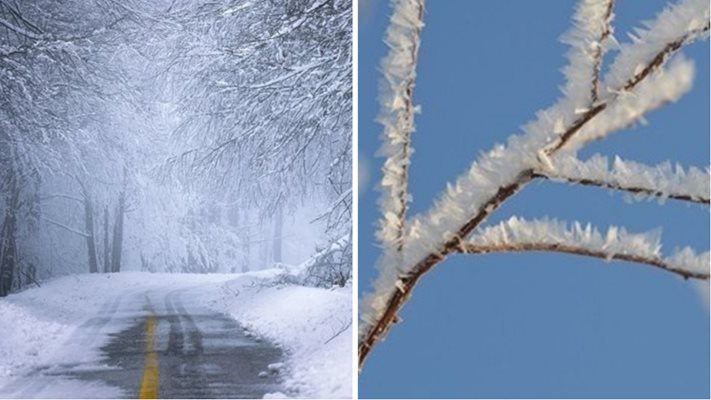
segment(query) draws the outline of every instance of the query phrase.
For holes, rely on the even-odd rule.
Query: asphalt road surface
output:
[[[60,360],[36,369],[28,375],[0,388],[0,397],[32,398],[37,397],[69,398],[86,397],[163,398],[260,398],[267,393],[280,392],[279,367],[282,356],[281,350],[270,343],[255,337],[227,316],[191,306],[189,291],[183,289],[172,291],[138,292],[122,295],[108,302],[96,316],[88,320],[77,329],[66,345],[77,351],[94,347],[100,351],[99,360],[89,358],[86,362],[64,363]]]

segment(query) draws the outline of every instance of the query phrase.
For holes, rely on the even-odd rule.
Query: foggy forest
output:
[[[132,270],[163,272],[242,272],[320,253],[319,271],[313,271],[314,284],[342,283],[350,277],[351,140],[350,6],[326,1],[313,3],[286,1],[263,2],[123,1],[66,1],[0,2],[0,77],[2,96],[0,111],[0,211],[2,215],[0,297],[47,277],[83,272],[98,273]],[[303,228],[311,233],[311,248],[289,247],[288,240]]]

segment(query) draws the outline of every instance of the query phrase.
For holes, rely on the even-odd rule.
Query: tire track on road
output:
[[[23,376],[11,382],[0,390],[3,396],[11,396],[15,395],[20,398],[31,398],[42,392],[46,388],[54,381],[51,373],[53,369],[73,367],[71,363],[63,365],[39,367],[31,370]],[[87,319],[73,331],[69,338],[63,342],[67,345],[72,345],[75,343],[85,346],[95,341],[100,330],[108,324],[116,313],[122,300],[122,296],[116,296],[105,301],[99,309],[95,316]]]
[[[181,303],[178,295],[186,289],[179,289],[166,293],[165,301],[167,315],[162,316],[170,322],[170,328],[168,346],[165,359],[170,369],[168,377],[161,384],[161,393],[169,393],[173,397],[211,398],[212,395],[208,386],[208,381],[202,368],[203,362],[202,357],[203,349],[200,331]]]

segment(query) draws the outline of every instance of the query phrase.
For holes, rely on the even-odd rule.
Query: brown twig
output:
[[[614,0],[609,0],[604,18],[605,23],[605,27],[598,41],[598,44],[593,55],[594,59],[593,74],[593,78],[591,90],[591,103],[594,104],[599,100],[599,92],[600,76],[603,58],[603,45],[605,41],[612,33],[612,26],[611,22],[613,14],[614,4]]]
[[[582,127],[594,117],[607,108],[609,102],[604,102],[592,107],[579,118],[564,132],[553,146],[545,149],[545,153],[549,156],[553,154],[563,147]]]
[[[491,245],[479,245],[471,243],[463,244],[458,248],[461,253],[472,254],[484,254],[495,253],[540,251],[564,253],[611,260],[618,260],[643,264],[659,268],[678,275],[686,279],[690,278],[704,280],[709,280],[709,273],[689,271],[675,267],[659,257],[648,257],[632,254],[611,253],[600,250],[595,250],[573,245],[558,243],[544,243],[526,242],[524,243],[511,243]]]
[[[402,167],[399,179],[401,183],[397,196],[400,209],[397,215],[398,224],[397,228],[396,249],[398,253],[402,252],[404,244],[405,222],[407,216],[408,202],[409,162]],[[406,96],[406,108],[404,112],[404,117],[410,122],[414,117],[415,110],[413,99],[415,83],[415,77],[413,76],[408,79],[405,92]],[[418,20],[420,23],[414,31],[414,35],[419,39],[421,33],[424,14],[424,1],[418,2]],[[407,138],[403,142],[402,147],[402,151],[405,158],[410,159],[412,144],[411,140],[412,130],[406,132]],[[416,40],[411,52],[412,65],[416,66],[418,61],[419,47],[419,40]]]
[[[554,181],[563,181],[574,184],[599,187],[628,192],[636,194],[642,194],[650,196],[670,198],[671,199],[709,205],[711,201],[710,197],[699,197],[686,194],[676,193],[663,193],[651,188],[632,186],[625,186],[613,183],[598,180],[582,178],[574,178],[557,175],[550,175],[543,171],[535,171],[533,175],[534,178],[546,179]]]
[[[708,22],[703,28],[689,32],[678,40],[668,43],[652,60],[649,64],[626,83],[621,90],[628,91],[636,86],[641,81],[661,66],[669,57],[672,54],[679,49],[691,38],[693,38],[699,34],[709,31],[710,24]]]

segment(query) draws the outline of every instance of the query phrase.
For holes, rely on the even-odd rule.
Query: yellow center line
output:
[[[155,351],[155,347],[156,319],[154,313],[147,317],[146,326],[146,355],[144,372],[139,394],[139,399],[158,399],[159,379],[159,365],[157,353]]]

